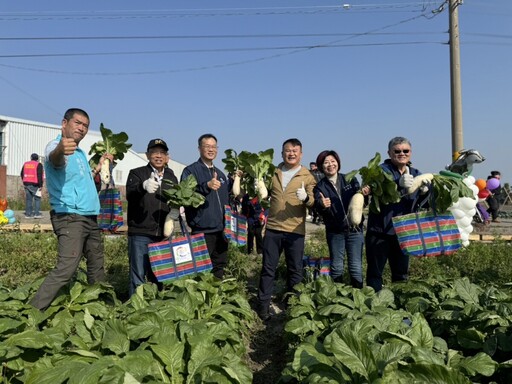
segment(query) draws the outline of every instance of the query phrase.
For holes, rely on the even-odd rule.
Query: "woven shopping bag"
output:
[[[448,212],[438,214],[434,211],[422,211],[400,216],[393,217],[393,225],[403,253],[412,256],[432,256],[449,255],[453,254],[462,246],[460,233],[455,220],[452,214]]]
[[[116,232],[124,223],[122,202],[121,201],[121,194],[118,188],[108,188],[100,191],[98,195],[100,202],[100,212],[98,216],[98,226],[104,231]]]
[[[190,235],[180,216],[180,222],[182,229],[184,235],[172,239],[150,244],[148,246],[148,252],[150,264],[153,272],[159,282],[169,281],[184,276],[194,274],[201,272],[207,272],[211,270],[212,266],[205,239],[204,234]]]
[[[224,232],[225,237],[230,241],[239,246],[247,245],[247,221],[246,217],[236,211],[232,210],[230,206],[226,205],[224,217],[225,221]]]

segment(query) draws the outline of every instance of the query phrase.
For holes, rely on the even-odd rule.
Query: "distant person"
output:
[[[148,252],[148,244],[164,240],[163,230],[167,214],[171,212],[166,199],[162,194],[163,180],[167,180],[175,183],[179,183],[173,171],[167,165],[170,159],[166,142],[161,139],[154,139],[148,142],[146,154],[149,164],[130,170],[126,185],[126,193],[128,204],[127,210],[128,226],[128,249],[130,269],[130,278],[129,295],[132,296],[138,286],[148,281],[157,284],[158,288],[162,288],[151,269]],[[175,216],[178,217],[178,211]]]
[[[57,295],[60,289],[70,282],[79,265],[82,255],[86,258],[87,272],[87,279],[89,284],[105,280],[104,257],[101,231],[97,223],[97,216],[101,208],[86,154],[78,145],[88,132],[90,119],[86,112],[77,108],[67,110],[62,121],[62,133],[47,145],[45,152],[45,167],[47,186],[50,198],[51,210],[50,215],[53,229],[58,241],[58,257],[56,266],[48,275],[30,302],[33,306],[41,310],[46,309]]]
[[[258,255],[262,254],[263,242],[262,232],[265,221],[265,211],[261,205],[257,196],[251,199],[248,194],[245,194],[242,200],[242,205],[241,212],[247,219],[247,254],[252,254],[254,249],[254,244],[256,241],[256,252]]]
[[[499,196],[501,193],[501,186],[499,183],[501,179],[501,173],[498,171],[491,171],[491,175],[487,177],[487,183],[491,179],[498,179],[498,185],[496,188],[488,189],[490,193],[486,200],[488,207],[487,211],[490,215],[492,219],[492,222],[496,223],[500,223],[499,216]]]
[[[284,251],[287,270],[287,292],[294,292],[294,287],[303,281],[303,261],[306,227],[307,208],[312,207],[314,203],[313,189],[316,183],[314,178],[307,168],[301,165],[302,155],[302,143],[297,138],[292,138],[285,141],[282,145],[282,154],[283,162],[277,167],[273,176],[270,194],[270,204],[269,211],[263,244],[263,258],[258,291],[256,312],[261,319],[265,321],[269,320],[271,316],[269,310],[275,279],[276,271],[281,253]]]
[[[25,209],[25,218],[41,219],[42,217],[40,210],[42,188],[43,186],[43,165],[39,162],[39,158],[38,154],[34,153],[31,156],[31,160],[24,163],[21,172],[21,176],[24,187],[26,200]]]
[[[321,179],[314,188],[315,202],[319,212],[322,216],[325,225],[327,242],[330,256],[330,275],[335,282],[343,282],[344,266],[344,259],[346,253],[351,285],[356,288],[363,288],[363,272],[362,265],[364,237],[363,232],[363,221],[357,226],[352,226],[348,218],[348,207],[353,196],[361,190],[359,183],[355,177],[349,182],[345,179],[345,175],[339,172],[341,165],[340,156],[333,150],[325,150],[320,153],[317,158],[318,169],[322,171],[325,177]],[[362,191],[367,195],[370,191],[366,186]]]
[[[317,164],[314,162],[310,162],[310,171],[314,177],[317,184],[323,177],[324,179],[324,173],[320,170],[322,169],[318,169]],[[312,217],[312,223],[320,225],[322,221],[322,216],[320,215],[316,206],[312,206],[314,207],[309,208],[309,212]]]
[[[402,197],[399,202],[380,206],[380,213],[369,212],[365,242],[366,248],[367,268],[366,279],[367,285],[378,291],[382,290],[384,268],[388,260],[391,271],[391,278],[393,282],[404,281],[408,280],[409,262],[409,257],[402,252],[392,221],[392,217],[413,213],[413,205],[418,193],[418,191],[410,195],[406,194],[407,188],[412,186],[413,178],[421,173],[411,166],[412,147],[410,141],[403,137],[395,137],[388,142],[388,158],[379,166],[391,176],[397,185],[398,192]]]
[[[229,205],[230,199],[229,194],[232,184],[220,168],[216,167],[213,162],[216,158],[218,153],[217,138],[211,133],[200,135],[198,142],[199,159],[185,168],[182,173],[181,180],[186,179],[190,174],[194,175],[198,183],[196,191],[204,196],[206,200],[203,204],[196,208],[190,206],[185,208],[186,220],[193,234],[202,233],[204,234],[213,267],[212,272],[216,278],[222,279],[228,259],[228,242],[224,235],[224,216],[225,206]]]

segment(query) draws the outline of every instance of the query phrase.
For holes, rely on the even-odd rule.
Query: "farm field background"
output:
[[[301,295],[286,309],[284,305],[284,266],[280,266],[273,305],[274,317],[264,325],[252,312],[250,304],[256,292],[260,261],[259,257],[246,255],[239,249],[231,248],[228,278],[224,283],[213,281],[209,275],[180,280],[158,293],[149,285],[143,287],[135,298],[127,300],[128,271],[125,236],[106,237],[106,265],[110,286],[87,287],[81,274],[43,315],[26,304],[55,260],[56,242],[52,233],[8,231],[3,233],[0,254],[0,351],[3,383],[34,382],[131,382],[184,382],[197,380],[228,383],[313,382],[315,377],[337,377],[340,382],[399,382],[392,380],[414,378],[422,382],[421,377],[436,377],[437,382],[512,383],[508,361],[512,359],[512,298],[508,286],[512,279],[512,261],[509,242],[500,240],[489,243],[473,243],[457,255],[449,258],[415,259],[411,261],[411,283],[398,285],[387,284],[384,292],[376,296],[371,289],[355,290],[324,278],[313,281],[307,277]],[[325,256],[327,252],[322,227],[308,223],[307,255]],[[488,234],[505,235],[512,226],[512,220],[503,217],[500,224],[485,230]],[[85,369],[94,380],[80,381],[74,373]],[[162,340],[161,329],[173,335]],[[170,352],[164,347],[171,344],[178,346]],[[108,373],[98,374],[101,366]],[[391,348],[397,353],[385,355]],[[148,364],[136,365],[137,359]],[[217,355],[229,358],[208,358]],[[199,343],[201,337],[209,343]],[[385,329],[377,324],[387,324]]]

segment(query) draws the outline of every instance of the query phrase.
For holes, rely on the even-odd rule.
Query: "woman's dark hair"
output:
[[[340,158],[336,151],[332,150],[324,150],[318,155],[316,160],[317,168],[323,173],[324,173],[323,166],[323,161],[324,163],[326,157],[329,156],[333,156],[337,162],[339,170],[341,167],[341,163]]]

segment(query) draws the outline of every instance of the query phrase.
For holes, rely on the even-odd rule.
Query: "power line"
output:
[[[164,35],[142,36],[72,36],[50,37],[0,37],[0,41],[44,41],[67,40],[124,40],[179,39],[228,39],[276,38],[313,37],[323,37],[346,36],[360,35],[362,33],[311,33],[307,34],[263,34],[241,35],[237,34],[233,35]],[[376,32],[374,33],[364,33],[368,36],[415,35],[423,35],[444,34],[447,32]]]
[[[152,51],[124,51],[112,52],[68,53],[22,54],[0,55],[0,58],[32,58],[55,57],[70,57],[93,56],[107,56],[130,55],[142,55],[186,53],[209,53],[234,52],[276,50],[289,50],[294,49],[307,50],[321,48],[357,47],[371,46],[402,45],[433,44],[446,44],[446,42],[413,41],[415,42],[370,43],[348,44],[323,44],[296,46],[257,47],[247,48],[217,48],[195,49],[162,50]]]

